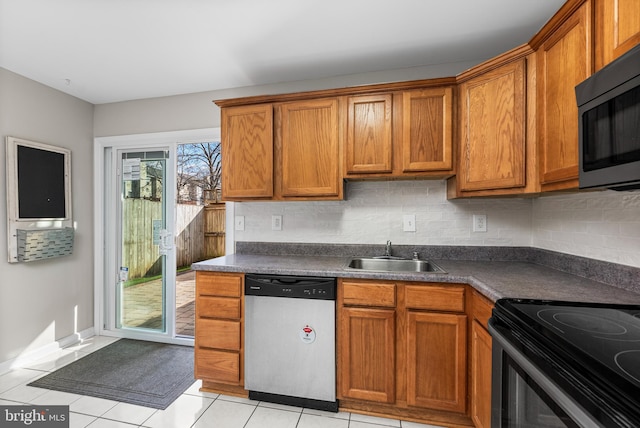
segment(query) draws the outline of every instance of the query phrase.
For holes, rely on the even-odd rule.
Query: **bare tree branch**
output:
[[[177,188],[179,197],[179,201],[193,200],[194,196],[190,194],[189,190],[195,187],[199,187],[203,191],[208,191],[217,197],[221,182],[221,148],[219,142],[204,142],[206,143],[184,144],[178,145],[177,170],[178,183]]]

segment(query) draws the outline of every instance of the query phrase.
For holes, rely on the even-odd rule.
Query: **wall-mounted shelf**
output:
[[[74,229],[71,227],[56,229],[46,229],[26,230],[20,229],[16,230],[17,248],[17,261],[22,262],[27,262],[69,255],[73,253],[74,235]]]

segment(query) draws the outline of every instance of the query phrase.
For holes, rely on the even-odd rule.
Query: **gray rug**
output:
[[[126,339],[121,339],[47,375],[29,384],[31,386],[91,396],[160,409],[165,409],[194,382],[194,372],[193,368],[194,356],[192,347]]]

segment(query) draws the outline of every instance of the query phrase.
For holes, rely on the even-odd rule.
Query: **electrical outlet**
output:
[[[485,215],[473,215],[473,232],[487,232],[487,216]]]
[[[282,215],[272,215],[272,227],[271,227],[273,231],[278,231],[282,230]]]
[[[415,215],[403,215],[403,231],[408,232],[415,232],[416,230],[415,219]]]
[[[235,230],[238,231],[244,231],[245,229],[245,217],[243,216],[235,216]]]

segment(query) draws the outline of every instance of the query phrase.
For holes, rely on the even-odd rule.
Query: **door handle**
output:
[[[159,255],[166,255],[168,251],[170,251],[174,246],[173,237],[171,232],[165,229],[161,229],[159,233]]]

